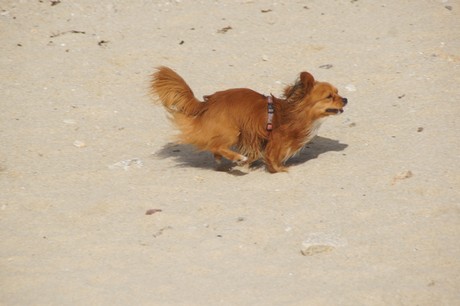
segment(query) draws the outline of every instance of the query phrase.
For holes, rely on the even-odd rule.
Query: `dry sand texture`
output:
[[[459,91],[460,3],[452,0],[388,1],[343,0],[279,1],[177,1],[1,0],[0,5],[0,144],[0,305],[460,305]],[[272,175],[260,167],[249,173],[215,171],[211,155],[171,144],[172,130],[163,110],[152,103],[148,93],[148,77],[156,65],[168,65],[184,76],[199,97],[218,90],[241,86],[279,95],[284,84],[294,81],[300,71],[309,70],[320,80],[331,81],[350,102],[343,115],[326,121],[315,140],[291,162],[290,172]]]

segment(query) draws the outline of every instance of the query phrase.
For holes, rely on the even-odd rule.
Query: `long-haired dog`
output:
[[[246,88],[239,88],[222,91],[203,97],[204,102],[197,99],[188,85],[180,76],[168,67],[159,67],[153,75],[151,82],[151,90],[170,114],[172,120],[180,131],[179,139],[181,143],[191,144],[201,150],[212,152],[218,163],[223,157],[239,164],[251,163],[259,159],[263,159],[269,172],[275,172],[286,171],[285,162],[296,153],[317,134],[318,129],[326,116],[341,114],[348,100],[338,95],[338,90],[329,83],[315,81],[314,77],[309,72],[301,72],[297,82],[284,88],[284,97],[280,99],[273,96],[266,96]]]

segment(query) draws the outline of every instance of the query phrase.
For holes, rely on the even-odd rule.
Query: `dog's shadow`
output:
[[[202,152],[198,151],[191,145],[168,143],[161,149],[153,154],[155,157],[163,159],[168,158],[173,158],[177,163],[176,167],[194,167],[208,169],[215,169],[219,171],[227,172],[233,175],[242,175],[247,174],[240,171],[233,169],[233,165],[230,161],[223,160],[222,164],[217,167],[211,152]],[[298,153],[287,161],[287,166],[298,165],[307,162],[308,160],[315,159],[321,154],[333,151],[337,152],[345,150],[349,145],[341,143],[338,141],[323,137],[317,136]],[[250,168],[259,168],[263,167],[263,163],[257,160]]]
[[[213,155],[209,152],[201,152],[196,150],[193,146],[185,144],[167,143],[169,144],[164,145],[163,148],[158,151],[153,153],[153,156],[161,159],[170,158],[174,159],[177,163],[176,167],[195,167],[208,169],[212,168],[216,168],[216,164],[214,160]]]
[[[347,144],[341,143],[337,140],[335,140],[319,136],[314,137],[308,144],[304,146],[300,152],[291,158],[286,162],[287,166],[296,165],[304,163],[310,160],[318,158],[321,154],[329,152],[339,152],[345,150],[348,146]]]

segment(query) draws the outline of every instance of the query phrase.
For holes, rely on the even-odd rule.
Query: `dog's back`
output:
[[[217,118],[223,117],[220,122],[225,125],[226,123],[239,126],[241,125],[254,124],[253,119],[259,121],[263,129],[266,115],[267,101],[265,96],[250,89],[244,88],[235,88],[217,92],[211,95],[205,96],[204,97],[205,102],[209,104],[206,113],[203,114],[202,118],[208,117]],[[256,126],[252,126],[252,128],[256,128]]]

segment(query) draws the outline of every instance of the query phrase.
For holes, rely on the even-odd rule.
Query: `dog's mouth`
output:
[[[326,111],[328,113],[335,114],[339,114],[343,113],[343,109],[333,108],[327,108]]]

